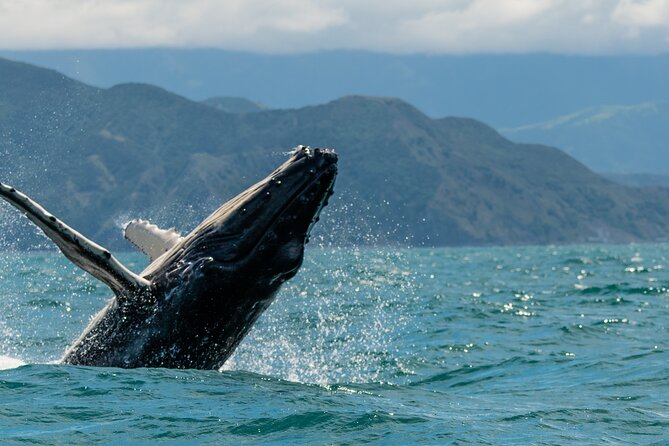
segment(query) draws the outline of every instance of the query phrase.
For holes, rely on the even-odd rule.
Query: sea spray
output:
[[[230,360],[224,365],[223,370],[246,370],[298,382],[323,384],[362,382],[377,382],[387,380],[389,368],[398,363],[396,342],[402,335],[410,315],[414,292],[414,277],[401,250],[390,249],[322,248],[309,251],[298,280],[282,290],[276,301],[261,318]]]

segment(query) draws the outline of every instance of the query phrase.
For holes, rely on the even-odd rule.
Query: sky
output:
[[[563,54],[651,54],[669,52],[669,0],[187,0],[0,0],[0,50],[161,47],[200,47],[274,54],[299,53],[338,49],[352,49],[398,54],[418,53],[425,54],[512,53],[545,52]]]

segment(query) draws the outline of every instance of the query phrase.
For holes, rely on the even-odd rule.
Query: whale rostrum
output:
[[[81,335],[65,352],[62,363],[115,367],[156,367],[218,369],[232,353],[255,321],[273,300],[282,283],[294,276],[301,265],[309,233],[332,192],[337,170],[337,156],[333,151],[300,146],[291,152],[290,158],[270,175],[221,206],[183,238],[175,229],[163,230],[145,220],[134,220],[125,226],[125,237],[149,257],[151,263],[139,274],[130,271],[107,250],[71,228],[24,194],[0,182],[0,196],[20,210],[52,240],[69,260],[110,287],[114,295],[104,308],[95,316]]]

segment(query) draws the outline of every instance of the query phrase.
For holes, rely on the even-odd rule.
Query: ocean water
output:
[[[56,360],[111,295],[105,287],[71,265],[58,253],[0,252],[0,376],[0,444],[302,444],[306,445],[347,444],[546,444],[669,444],[669,245],[411,249],[352,249],[310,248],[299,276],[287,284],[222,371],[147,369],[130,370],[59,365]],[[145,262],[140,255],[119,256],[137,271]]]

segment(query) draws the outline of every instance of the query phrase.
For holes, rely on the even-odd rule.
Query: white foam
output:
[[[4,370],[16,368],[22,366],[26,364],[25,362],[17,358],[14,358],[6,356],[0,355],[0,370]]]

